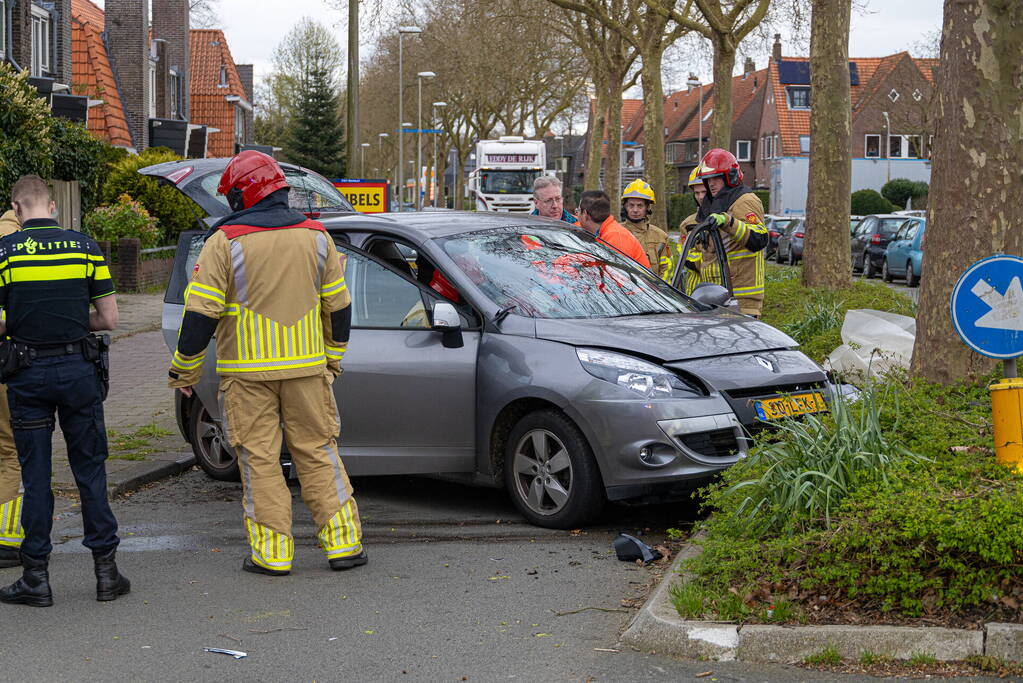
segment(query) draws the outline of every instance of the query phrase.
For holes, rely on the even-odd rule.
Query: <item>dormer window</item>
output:
[[[789,102],[789,109],[810,109],[810,87],[798,87],[788,86],[786,90]]]

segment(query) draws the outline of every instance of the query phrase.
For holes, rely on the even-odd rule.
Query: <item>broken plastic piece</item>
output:
[[[204,651],[214,653],[229,655],[235,658],[236,660],[247,657],[247,653],[241,651],[217,648],[203,647]]]
[[[660,552],[644,543],[631,535],[620,533],[613,542],[613,546],[619,560],[629,562],[637,560],[641,560],[645,563],[649,563],[659,559],[663,556]]]

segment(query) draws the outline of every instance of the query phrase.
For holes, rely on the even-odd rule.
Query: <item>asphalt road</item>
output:
[[[644,599],[656,576],[650,569],[616,561],[610,545],[618,530],[643,533],[648,542],[660,542],[666,528],[689,522],[696,517],[692,507],[611,508],[600,525],[575,533],[526,526],[502,493],[425,479],[381,478],[355,481],[371,561],[367,566],[344,573],[330,572],[320,550],[314,546],[312,523],[295,489],[296,568],[289,577],[263,577],[239,570],[246,550],[241,523],[240,485],[214,482],[195,470],[115,502],[123,539],[118,563],[134,584],[130,595],[111,603],[95,603],[90,557],[80,543],[80,520],[74,508],[64,513],[55,528],[51,575],[57,605],[47,609],[0,605],[4,628],[0,657],[5,680],[199,681],[468,680],[685,680],[712,670],[703,680],[826,680],[829,676],[795,668],[677,660],[623,648],[618,638],[634,612],[621,608],[622,599]],[[247,651],[244,660],[202,651],[205,646]],[[18,569],[5,569],[0,576],[4,584],[18,577]],[[555,614],[599,606],[572,614]]]

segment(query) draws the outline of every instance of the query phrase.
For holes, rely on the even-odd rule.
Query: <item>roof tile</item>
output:
[[[223,32],[219,29],[195,29],[190,31],[190,44],[191,54],[190,69],[191,119],[193,123],[217,128],[220,132],[209,134],[207,150],[210,157],[226,157],[234,154],[234,104],[224,99],[230,94],[247,101],[245,90]],[[221,70],[222,66],[224,70],[222,79]]]
[[[102,100],[102,104],[90,109],[87,128],[96,136],[118,146],[129,147],[133,145],[123,106],[102,36],[105,24],[103,11],[88,0],[72,0],[71,6],[72,18],[72,74],[73,92]]]

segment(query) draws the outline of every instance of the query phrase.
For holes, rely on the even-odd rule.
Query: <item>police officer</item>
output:
[[[97,581],[97,600],[110,601],[130,591],[130,582],[116,569],[115,554],[119,542],[116,521],[108,503],[105,463],[108,453],[102,406],[105,392],[96,362],[100,349],[90,331],[113,329],[119,320],[113,284],[98,245],[86,235],[61,229],[51,217],[55,208],[45,182],[37,176],[23,176],[12,187],[12,204],[23,229],[0,240],[0,303],[7,317],[0,327],[9,337],[2,352],[13,431],[22,471],[25,492],[22,514],[25,536],[21,547],[22,579],[0,590],[0,601],[40,606],[53,605],[48,573],[53,507],[51,484],[51,446],[55,412],[59,416],[71,466],[80,493],[84,528],[84,545],[92,550]]]
[[[19,550],[25,534],[21,525],[21,511],[23,500],[21,493],[21,472],[10,424],[10,416],[6,388],[0,385],[0,569],[20,565]],[[14,211],[9,209],[0,218],[0,237],[15,233],[21,227]]]
[[[698,167],[697,176],[707,189],[707,194],[699,205],[696,217],[697,225],[710,217],[721,232],[733,294],[739,303],[741,313],[760,317],[764,295],[764,275],[765,263],[764,250],[769,242],[769,236],[764,223],[764,209],[758,196],[749,188],[742,185],[742,173],[736,158],[727,150],[716,148],[707,152]],[[706,249],[701,264],[696,265],[702,281],[716,281],[717,259]],[[691,269],[692,265],[687,256],[687,267]]]
[[[228,162],[218,188],[235,212],[221,221],[203,246],[186,292],[185,314],[170,369],[170,384],[189,396],[199,379],[207,346],[215,333],[221,405],[228,440],[238,453],[243,487],[243,510],[250,548],[241,569],[277,577],[291,572],[294,552],[291,497],[279,464],[283,429],[301,484],[302,497],[311,511],[331,569],[342,570],[366,564],[357,504],[337,447],[339,420],[332,388],[348,341],[351,319],[350,299],[336,247],[322,225],[288,208],[289,189],[282,170],[270,156],[256,151],[244,151]]]
[[[645,181],[637,179],[630,183],[623,191],[621,198],[622,225],[639,241],[655,274],[666,280],[672,276],[672,259],[669,238],[666,232],[651,224],[649,218],[656,199],[653,190]]]

